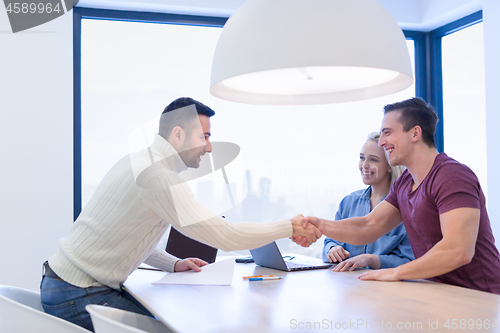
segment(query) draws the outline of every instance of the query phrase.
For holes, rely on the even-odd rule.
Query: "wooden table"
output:
[[[181,332],[293,332],[297,331],[318,332],[468,332],[500,332],[500,296],[459,287],[425,281],[385,282],[361,281],[357,278],[361,271],[336,273],[329,269],[287,273],[250,264],[236,264],[234,278],[231,286],[151,285],[166,273],[157,271],[137,270],[126,281],[125,286],[135,297],[160,319]],[[271,274],[284,276],[283,280],[263,281],[244,281],[241,276]]]

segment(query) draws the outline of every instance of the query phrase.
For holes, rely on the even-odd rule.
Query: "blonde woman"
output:
[[[356,191],[342,199],[334,220],[339,220],[347,218],[366,215],[386,197],[393,183],[403,172],[404,168],[400,166],[390,167],[384,149],[378,146],[380,134],[375,132],[368,135],[367,140],[361,149],[359,163],[360,174],[363,182],[368,188]],[[403,222],[400,225],[371,244],[357,246],[336,241],[330,238],[325,239],[323,254],[323,260],[328,262],[339,263],[333,270],[337,271],[353,270],[357,267],[369,267],[373,269],[390,268],[398,266],[413,260],[414,257]]]

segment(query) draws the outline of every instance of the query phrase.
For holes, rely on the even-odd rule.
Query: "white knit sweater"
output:
[[[172,273],[177,258],[155,247],[170,224],[186,235],[217,248],[228,251],[260,247],[277,239],[292,236],[292,227],[289,219],[266,224],[246,223],[233,224],[215,215],[197,201],[189,187],[179,178],[178,173],[187,168],[173,147],[162,136],[156,135],[153,144],[148,148],[124,157],[107,173],[93,196],[72,227],[67,237],[60,240],[58,253],[49,258],[49,265],[62,279],[71,284],[80,287],[105,285],[118,290],[131,272],[143,262]]]

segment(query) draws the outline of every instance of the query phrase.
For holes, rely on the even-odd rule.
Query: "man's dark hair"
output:
[[[180,112],[170,113],[170,112],[187,106],[194,105],[198,115],[204,115],[211,118],[215,113],[212,109],[198,101],[188,97],[183,97],[175,100],[168,105],[164,110],[160,119],[160,123],[159,134],[166,139],[167,139],[174,127],[179,126],[187,132],[190,131],[194,120],[192,112]],[[163,116],[167,113],[169,112],[168,117]]]
[[[189,97],[182,97],[175,100],[168,105],[164,110],[162,114],[184,107],[195,104],[197,111],[198,115],[204,115],[208,117],[212,117],[215,113],[212,109],[198,101],[195,100]]]
[[[420,126],[422,130],[422,140],[430,147],[435,147],[435,140],[434,136],[437,122],[439,121],[438,117],[433,107],[420,98],[414,96],[414,98],[391,104],[385,105],[383,109],[384,115],[393,111],[400,111],[399,122],[403,124],[403,129],[406,133],[416,126]]]

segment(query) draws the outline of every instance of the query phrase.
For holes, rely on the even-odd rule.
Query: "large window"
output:
[[[486,129],[484,61],[483,32],[483,24],[479,23],[443,37],[442,42],[443,94],[443,107],[445,151],[448,155],[469,166],[477,174],[486,196],[487,191],[486,156]]]
[[[107,171],[117,160],[135,148],[128,143],[137,127],[144,125],[152,135],[157,129],[157,122],[164,107],[177,97],[190,96],[212,107],[217,113],[212,119],[212,141],[224,141],[239,144],[246,177],[237,180],[239,190],[247,189],[245,199],[228,211],[221,211],[220,207],[224,197],[224,185],[203,180],[189,183],[202,202],[232,222],[263,222],[292,217],[300,213],[333,219],[340,200],[351,192],[365,187],[361,180],[358,168],[359,151],[368,133],[379,130],[382,117],[382,106],[415,96],[414,86],[396,94],[362,102],[311,106],[258,106],[235,103],[218,99],[208,93],[212,57],[221,29],[212,27],[87,19],[83,19],[81,31],[82,137],[82,202],[84,207]],[[321,256],[322,242],[318,241],[313,247],[302,250],[287,239],[278,242],[284,252],[299,252],[317,257]],[[408,39],[408,48],[413,62],[414,42]],[[209,198],[207,191],[215,194]]]

